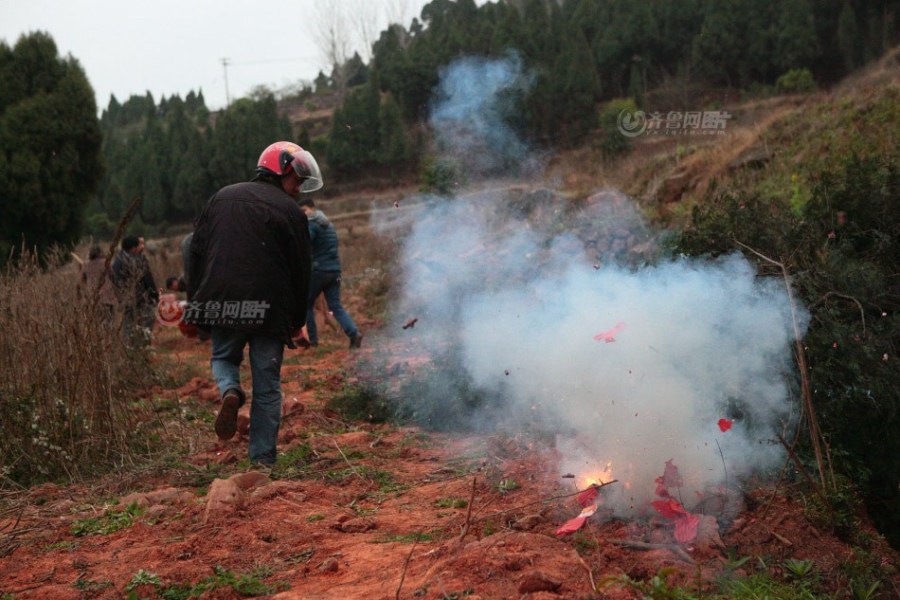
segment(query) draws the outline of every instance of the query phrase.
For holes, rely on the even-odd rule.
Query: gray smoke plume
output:
[[[458,60],[440,73],[440,81],[435,92],[430,121],[439,155],[444,159],[449,159],[465,178],[510,172],[522,166],[522,161],[528,157],[528,149],[510,125],[518,109],[518,101],[531,86],[533,78],[523,72],[521,61],[515,54],[504,60],[488,60],[471,57]]]
[[[408,227],[402,246],[402,288],[386,330],[396,336],[390,346],[405,349],[410,357],[431,357],[434,380],[403,400],[413,408],[424,403],[453,405],[456,413],[444,415],[479,429],[498,428],[509,432],[553,428],[563,460],[559,471],[621,482],[609,488],[609,499],[618,514],[630,516],[654,499],[654,481],[671,458],[685,481],[680,493],[689,507],[696,492],[780,465],[784,450],[774,441],[792,419],[791,305],[782,281],[757,277],[755,267],[738,254],[711,260],[677,258],[648,260],[638,250],[653,234],[622,194],[606,190],[576,204],[549,191],[510,187],[489,189],[454,198],[421,198],[422,209],[408,212],[409,221],[375,224],[395,232]],[[510,135],[501,125],[491,131],[488,116],[498,114],[484,101],[443,93],[444,104],[435,106],[433,127],[462,122],[476,122],[483,143]],[[442,86],[473,76],[471,60],[447,69]],[[517,63],[482,64],[480,73],[516,73]],[[490,401],[470,404],[448,402],[464,392]],[[419,320],[413,329],[399,327],[413,316]],[[719,419],[732,420],[732,429],[721,431]],[[465,154],[462,143],[455,137],[454,150]],[[521,152],[524,143],[504,145]]]

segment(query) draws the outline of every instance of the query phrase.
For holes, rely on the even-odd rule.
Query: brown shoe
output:
[[[238,411],[242,403],[240,394],[238,390],[232,389],[225,392],[222,399],[222,405],[217,416],[214,427],[217,435],[220,440],[228,440],[232,438],[236,432],[237,428],[237,419]]]
[[[361,333],[357,333],[356,335],[350,338],[350,342],[349,347],[351,349],[357,349],[361,347],[363,336]]]

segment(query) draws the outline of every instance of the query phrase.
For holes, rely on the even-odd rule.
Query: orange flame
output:
[[[595,485],[602,485],[613,480],[612,462],[608,462],[603,468],[598,468],[597,470],[582,476],[576,480],[579,489],[583,489]]]

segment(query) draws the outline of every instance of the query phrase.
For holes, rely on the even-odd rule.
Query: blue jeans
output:
[[[317,331],[314,309],[314,302],[320,293],[324,293],[327,306],[332,313],[346,335],[351,339],[356,337],[359,333],[356,325],[350,316],[342,306],[340,296],[341,271],[319,271],[313,270],[310,285],[310,294],[309,307],[307,315],[307,333],[311,344],[318,344]]]
[[[283,357],[284,343],[278,339],[222,328],[213,327],[211,334],[212,353],[211,368],[219,390],[223,395],[230,389],[241,390],[239,367],[243,359],[243,349],[248,343],[252,382],[252,398],[250,416],[249,455],[250,461],[272,464],[276,461],[276,443],[280,425],[282,396],[280,382],[280,371]]]

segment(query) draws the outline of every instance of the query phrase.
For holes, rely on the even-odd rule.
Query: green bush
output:
[[[634,100],[629,98],[611,100],[605,104],[599,115],[599,122],[603,135],[600,147],[606,155],[617,155],[625,153],[631,149],[631,139],[622,133],[619,128],[622,118],[626,117],[640,119],[643,113],[639,112]]]
[[[807,93],[815,91],[818,88],[811,72],[805,68],[799,69],[792,69],[780,76],[776,81],[776,90],[781,93],[789,94],[800,93]]]
[[[345,418],[351,420],[358,420],[379,423],[389,420],[393,415],[391,404],[385,392],[375,383],[368,382],[359,384],[348,384],[340,392],[329,399],[327,405],[329,409],[337,411]]]
[[[788,266],[799,301],[809,309],[811,319],[804,343],[806,349],[814,407],[835,468],[853,481],[878,527],[894,545],[900,544],[900,518],[893,508],[900,500],[900,491],[890,474],[896,472],[900,441],[900,372],[896,367],[896,350],[900,344],[900,284],[900,211],[896,211],[896,199],[900,197],[900,171],[897,156],[861,159],[854,156],[833,160],[829,167],[810,177],[812,189],[807,202],[793,207],[758,197],[725,192],[695,207],[691,226],[682,234],[677,249],[689,255],[734,252],[737,240]],[[833,525],[839,533],[850,534],[848,514]],[[761,270],[772,270],[761,262]]]
[[[446,196],[452,195],[454,189],[460,186],[460,174],[457,165],[451,161],[446,159],[437,159],[430,157],[424,161],[420,176],[421,185],[424,191]]]

